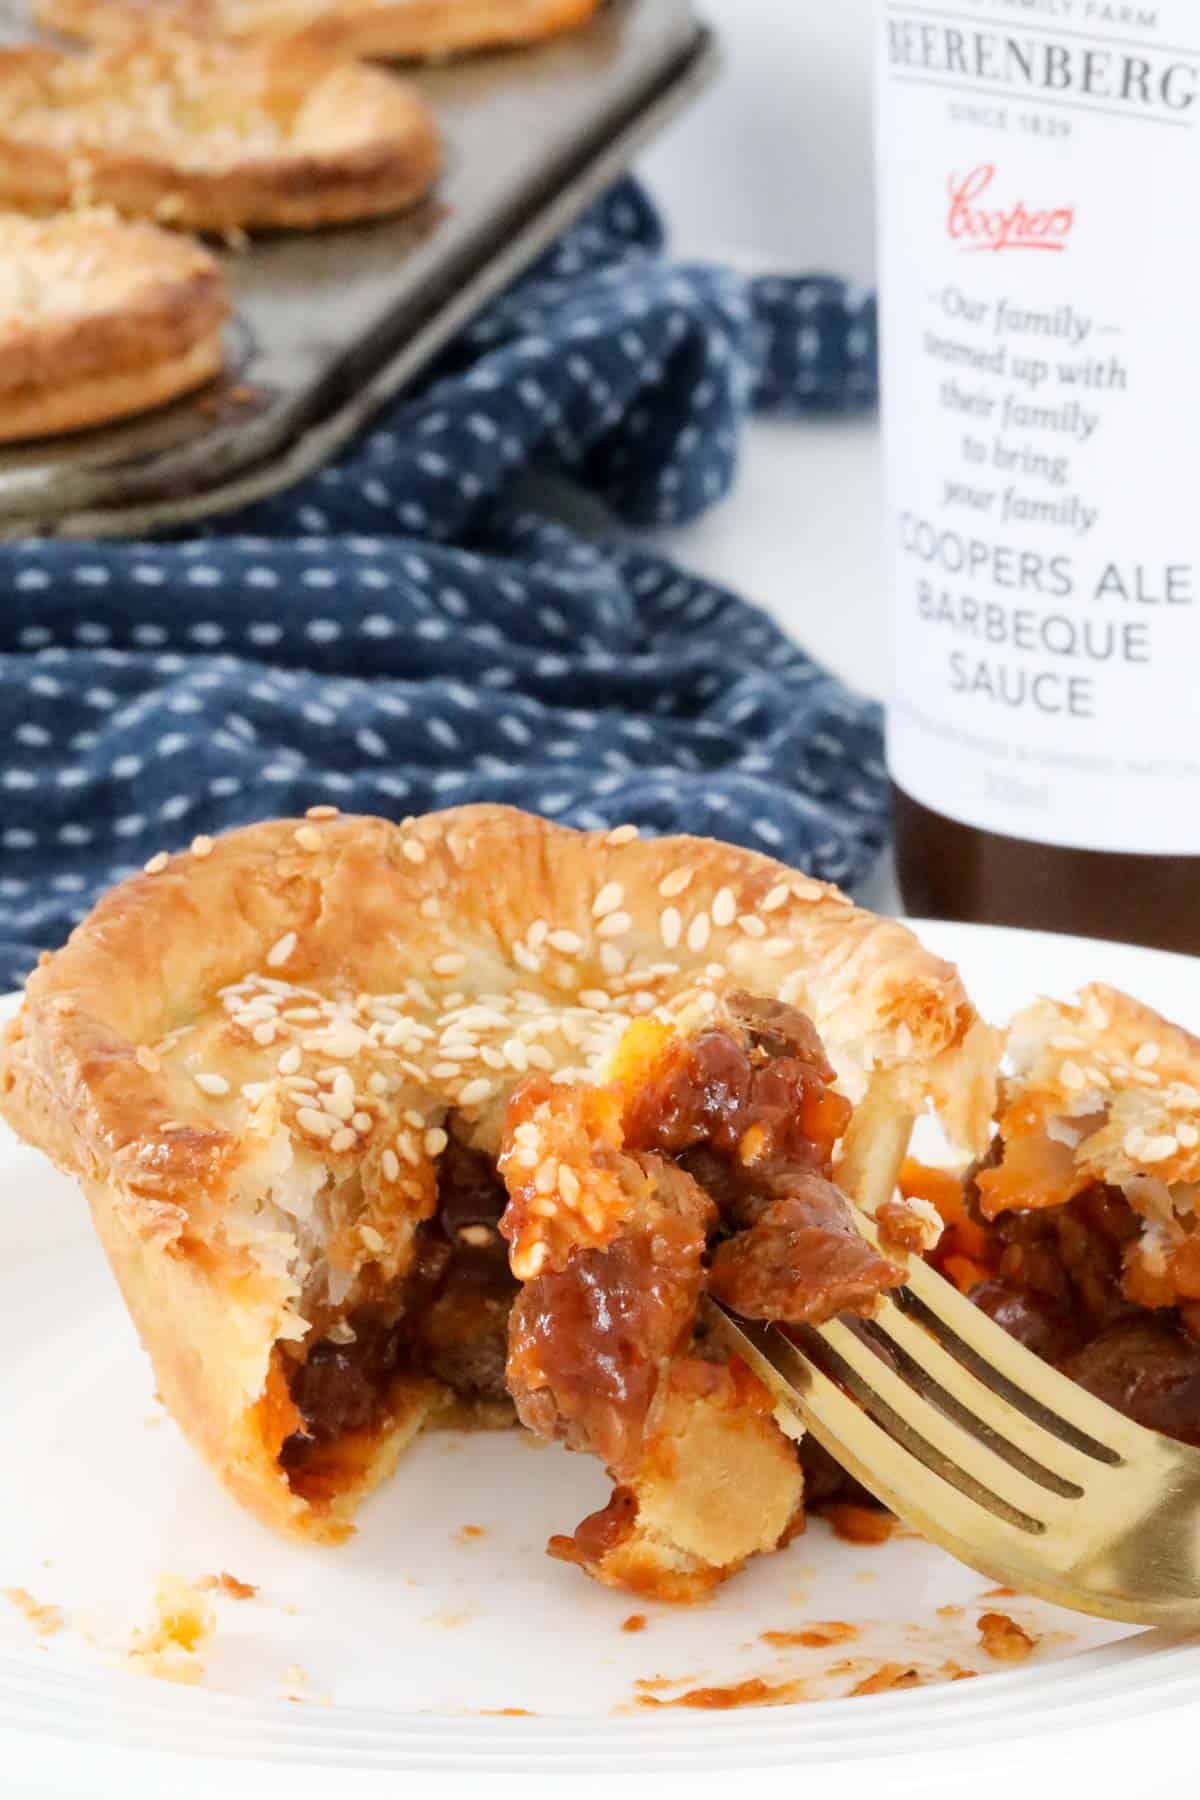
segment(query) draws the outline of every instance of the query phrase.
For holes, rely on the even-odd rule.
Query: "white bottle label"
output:
[[[1200,854],[1200,79],[1200,7],[1195,0],[946,0],[879,0],[880,284],[888,543],[897,659],[888,731],[891,772],[904,791],[940,814],[970,825],[1044,844],[1151,853]]]

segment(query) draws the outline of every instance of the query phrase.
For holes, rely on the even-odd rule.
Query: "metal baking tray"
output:
[[[588,27],[542,46],[410,71],[437,113],[446,146],[446,168],[434,194],[404,218],[312,233],[270,235],[223,256],[234,303],[224,376],[199,393],[131,422],[0,452],[0,536],[59,530],[75,535],[130,533],[222,510],[291,482],[328,457],[378,406],[412,376],[484,301],[510,279],[616,175],[638,148],[708,78],[715,61],[711,39],[686,0],[610,0]],[[25,0],[0,0],[0,37],[28,35]]]

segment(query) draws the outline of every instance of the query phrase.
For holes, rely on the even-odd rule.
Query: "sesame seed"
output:
[[[1063,1086],[1070,1091],[1076,1091],[1083,1088],[1086,1083],[1086,1077],[1082,1068],[1075,1061],[1066,1061],[1061,1066],[1059,1072],[1060,1080]]]
[[[419,909],[422,916],[428,919],[435,919],[439,917],[441,912],[440,901],[434,896],[427,896],[421,901]]]
[[[144,872],[152,876],[162,872],[168,866],[169,858],[167,852],[159,852],[152,856],[144,865]]]
[[[688,867],[682,867],[668,873],[659,884],[658,891],[663,898],[673,898],[683,893],[692,882],[694,871]]]
[[[1181,1147],[1188,1149],[1194,1148],[1200,1141],[1200,1132],[1195,1125],[1184,1121],[1176,1126],[1175,1134]]]
[[[549,1071],[554,1067],[553,1057],[543,1044],[531,1044],[527,1046],[528,1061],[532,1066],[544,1071]]]
[[[136,1056],[136,1061],[143,1069],[150,1073],[157,1073],[161,1067],[160,1059],[145,1045],[137,1047]]]
[[[535,950],[545,941],[549,933],[549,925],[545,919],[539,918],[531,923],[526,934],[526,939],[530,947]]]
[[[314,852],[320,849],[321,845],[320,833],[310,826],[306,825],[296,829],[293,834],[295,841],[300,848],[309,852]]]
[[[512,952],[513,960],[526,972],[535,974],[540,972],[541,966],[540,960],[520,942],[512,944]]]
[[[1048,1039],[1050,1048],[1066,1052],[1077,1051],[1087,1049],[1086,1040],[1076,1035],[1070,1034],[1058,1034]]]
[[[761,902],[759,911],[770,913],[784,905],[789,897],[790,890],[786,884],[781,883],[772,888]]]
[[[394,1183],[398,1180],[400,1171],[399,1160],[394,1150],[389,1147],[384,1150],[381,1159],[381,1165],[383,1173],[387,1181]]]
[[[284,1084],[289,1090],[296,1093],[314,1094],[318,1092],[317,1083],[309,1077],[296,1075],[287,1077]]]
[[[420,1166],[420,1153],[414,1140],[407,1132],[401,1132],[396,1139],[395,1146],[400,1155],[409,1166],[414,1167]]]
[[[383,1252],[385,1248],[385,1241],[381,1233],[374,1227],[365,1224],[359,1227],[359,1237],[366,1248],[377,1254]]]
[[[605,990],[595,989],[586,989],[580,991],[578,998],[582,1005],[599,1011],[607,1009],[611,1004],[611,997]]]
[[[433,1127],[424,1134],[423,1145],[426,1155],[431,1159],[439,1156],[448,1146],[448,1134],[440,1127]]]
[[[283,1075],[291,1075],[297,1073],[301,1065],[302,1056],[298,1047],[292,1046],[281,1054],[277,1064],[278,1072]]]
[[[280,967],[290,959],[297,947],[298,939],[296,932],[290,930],[277,940],[268,951],[266,960],[269,967]]]
[[[323,1102],[324,1110],[338,1120],[348,1122],[352,1117],[356,1109],[353,1087],[348,1095],[343,1088],[338,1087],[330,1091],[325,1097]]]
[[[791,954],[794,948],[793,941],[789,938],[780,936],[770,939],[764,946],[764,953],[774,958],[779,958]]]
[[[493,1090],[493,1084],[486,1077],[477,1077],[465,1085],[459,1095],[459,1104],[466,1106],[477,1104],[489,1098]]]
[[[437,1080],[447,1081],[456,1079],[463,1071],[458,1063],[446,1061],[440,1061],[432,1065],[430,1072],[431,1076]]]
[[[415,839],[403,839],[401,845],[402,853],[413,865],[422,865],[426,860],[426,852],[423,846]]]
[[[1163,1134],[1158,1136],[1147,1138],[1141,1150],[1141,1161],[1148,1163],[1164,1160],[1174,1154],[1179,1148],[1176,1137],[1171,1134]]]
[[[764,938],[767,933],[767,926],[757,915],[751,914],[738,915],[738,927],[744,934],[753,938]]]
[[[362,1111],[357,1111],[352,1116],[351,1123],[355,1131],[361,1135],[365,1135],[373,1129],[374,1123],[372,1115]]]
[[[599,960],[605,973],[611,976],[623,974],[628,964],[628,957],[612,944],[604,943],[599,946]]]
[[[536,1126],[532,1122],[526,1121],[518,1125],[513,1132],[514,1141],[519,1144],[536,1146],[541,1138]]]
[[[508,1059],[504,1053],[489,1045],[483,1045],[480,1050],[480,1057],[487,1066],[495,1070],[499,1070],[508,1067]]]
[[[243,1098],[252,1105],[257,1105],[265,1095],[268,1090],[270,1084],[266,1082],[246,1082],[241,1085],[240,1092]]]
[[[736,913],[736,901],[733,891],[728,887],[722,887],[712,901],[711,914],[713,923],[723,929],[733,923]]]
[[[222,1076],[215,1073],[206,1073],[202,1072],[194,1076],[195,1085],[205,1094],[215,1097],[220,1097],[228,1094],[230,1090],[230,1083]]]
[[[525,1280],[536,1277],[548,1259],[549,1253],[547,1245],[540,1241],[532,1245],[527,1253],[519,1259],[512,1259],[513,1272],[518,1279]]]
[[[668,907],[661,912],[659,919],[660,936],[665,947],[673,950],[679,943],[682,930],[682,919],[679,910],[674,907]]]
[[[578,1200],[581,1190],[581,1185],[578,1178],[572,1169],[565,1163],[559,1167],[557,1187],[567,1205],[573,1205]]]
[[[466,963],[466,958],[464,954],[459,952],[446,952],[434,958],[431,964],[433,972],[440,975],[451,975],[457,973],[463,969]]]
[[[310,820],[317,821],[329,820],[339,816],[339,809],[331,805],[319,804],[309,807],[306,811],[305,817]]]
[[[528,1056],[526,1046],[517,1038],[513,1037],[506,1040],[503,1046],[503,1059],[518,1072],[523,1073],[528,1067]]]
[[[367,1085],[371,1092],[382,1096],[387,1090],[387,1078],[382,1072],[376,1071],[369,1075]]]
[[[265,1020],[254,1026],[252,1033],[253,1041],[259,1046],[264,1048],[268,1047],[275,1041],[277,1034],[277,1024],[270,1020]]]
[[[325,1139],[330,1138],[336,1128],[334,1119],[326,1112],[310,1107],[302,1107],[297,1110],[296,1118],[298,1125],[307,1133],[318,1138]]]
[[[214,846],[214,839],[210,836],[202,834],[197,836],[192,840],[191,847],[192,854],[199,859],[204,859],[212,853]]]
[[[708,941],[710,934],[710,919],[707,912],[700,912],[690,922],[687,934],[687,946],[691,951],[696,952],[702,951]]]
[[[347,1126],[335,1131],[330,1141],[330,1150],[336,1153],[341,1153],[356,1147],[358,1139],[355,1132]]]
[[[632,928],[632,918],[627,912],[618,911],[610,914],[598,924],[596,934],[598,938],[606,938],[619,936],[624,934]]]
[[[638,828],[631,824],[623,824],[612,830],[607,834],[606,841],[609,845],[618,846],[633,840],[638,836]]]
[[[535,1191],[542,1193],[549,1193],[554,1190],[557,1184],[558,1166],[557,1161],[553,1158],[547,1158],[541,1163],[536,1172],[534,1182]]]
[[[1154,1041],[1146,1041],[1135,1052],[1133,1060],[1138,1067],[1146,1068],[1157,1062],[1161,1054],[1161,1045]]]
[[[548,933],[547,940],[551,947],[563,954],[569,956],[577,955],[583,947],[583,941],[575,932],[564,929],[556,929]]]
[[[624,890],[622,884],[615,882],[609,882],[600,889],[593,903],[592,912],[594,918],[601,919],[621,907],[624,897]]]

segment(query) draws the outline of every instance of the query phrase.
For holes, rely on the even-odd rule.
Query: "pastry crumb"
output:
[[[256,1597],[259,1591],[258,1586],[241,1580],[227,1571],[222,1571],[218,1574],[210,1574],[199,1577],[195,1585],[198,1592],[219,1592],[227,1597],[239,1600],[246,1600]]]
[[[923,1677],[915,1666],[895,1662],[882,1663],[873,1674],[860,1680],[850,1691],[850,1697],[864,1696],[914,1687],[922,1684]]]
[[[456,1534],[456,1540],[464,1545],[476,1542],[486,1536],[486,1528],[472,1524],[464,1524]]]
[[[639,1613],[629,1614],[622,1622],[621,1631],[627,1633],[637,1633],[645,1630],[647,1623],[646,1615]]]
[[[65,1623],[65,1615],[62,1608],[56,1605],[38,1602],[30,1592],[20,1586],[2,1589],[3,1594],[23,1615],[34,1628],[39,1638],[52,1635],[62,1629]]]
[[[644,1708],[686,1708],[702,1710],[729,1710],[745,1707],[770,1706],[792,1703],[809,1698],[802,1682],[792,1680],[780,1683],[769,1683],[758,1677],[754,1677],[731,1685],[692,1689],[672,1699],[660,1699],[644,1690],[649,1684],[639,1683],[638,1705]]]
[[[1000,1612],[988,1612],[981,1615],[977,1623],[982,1647],[989,1656],[998,1661],[1015,1662],[1026,1660],[1039,1641],[1008,1615]]]
[[[154,1678],[193,1686],[203,1680],[204,1664],[197,1651],[215,1632],[215,1616],[210,1603],[198,1589],[178,1576],[167,1573],[160,1578],[154,1601],[154,1616],[150,1626],[133,1632],[127,1656],[130,1666]]]
[[[284,1672],[283,1681],[284,1697],[293,1701],[300,1701],[308,1698],[308,1676],[306,1671],[300,1664],[291,1664]]]
[[[836,1535],[845,1541],[866,1545],[885,1543],[896,1532],[898,1522],[893,1515],[882,1509],[851,1502],[833,1502],[824,1507],[821,1514],[827,1521]]]

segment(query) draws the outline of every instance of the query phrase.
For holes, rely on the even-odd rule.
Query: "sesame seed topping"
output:
[[[755,938],[764,938],[767,934],[767,926],[757,915],[751,914],[739,915],[737,922],[739,928],[745,935]]]
[[[440,975],[450,975],[460,972],[466,965],[466,956],[460,952],[446,952],[434,958],[431,964],[433,972]]]
[[[426,860],[426,852],[422,844],[414,839],[403,839],[401,845],[402,853],[413,865],[422,865]]]
[[[406,1132],[402,1132],[397,1137],[395,1146],[401,1157],[412,1167],[420,1166],[420,1153],[412,1136]]]
[[[508,1066],[508,1059],[504,1053],[489,1045],[483,1045],[480,1050],[481,1059],[490,1069],[499,1070]]]
[[[1164,1134],[1147,1138],[1143,1143],[1140,1160],[1146,1164],[1164,1160],[1174,1154],[1179,1149],[1176,1137],[1170,1134]]]
[[[541,960],[522,944],[518,942],[512,945],[512,956],[517,965],[526,972],[535,974],[541,971]]]
[[[387,1090],[387,1078],[381,1071],[375,1071],[368,1078],[367,1085],[371,1092],[382,1096]]]
[[[567,1205],[572,1205],[578,1200],[581,1190],[581,1185],[578,1178],[572,1169],[565,1163],[559,1167],[557,1187]]]
[[[623,824],[609,831],[605,841],[611,846],[620,846],[638,837],[638,828],[631,824]]]
[[[616,976],[624,973],[628,963],[628,957],[612,944],[602,943],[599,947],[599,960],[605,973],[611,976]]]
[[[278,1072],[283,1075],[293,1075],[299,1071],[302,1061],[302,1054],[297,1046],[292,1046],[283,1052],[278,1061],[277,1066]]]
[[[1059,1072],[1060,1080],[1063,1086],[1070,1091],[1076,1091],[1083,1088],[1086,1083],[1086,1077],[1083,1070],[1078,1063],[1068,1060],[1061,1065]]]
[[[169,858],[167,852],[158,852],[147,861],[144,866],[144,872],[152,876],[162,872],[168,866]]]
[[[300,848],[308,852],[314,852],[320,849],[321,841],[319,832],[311,826],[305,825],[296,829],[293,834],[295,841]]]
[[[322,1139],[330,1139],[335,1129],[335,1122],[328,1113],[309,1107],[302,1107],[297,1109],[296,1120],[301,1129],[310,1135]]]
[[[624,897],[624,888],[619,882],[609,882],[600,889],[593,903],[592,912],[594,918],[601,919],[618,909],[622,904]]]
[[[389,1147],[384,1150],[381,1159],[381,1167],[386,1180],[392,1183],[398,1181],[400,1170],[399,1160],[394,1150]]]
[[[160,1060],[148,1046],[138,1046],[136,1053],[136,1061],[143,1069],[150,1073],[157,1073],[161,1067]]]
[[[360,1239],[366,1248],[377,1254],[382,1253],[385,1248],[385,1241],[381,1233],[374,1227],[365,1224],[360,1226],[359,1231]]]
[[[503,1060],[519,1073],[525,1072],[528,1067],[528,1053],[525,1045],[519,1038],[513,1037],[506,1040],[503,1046]]]
[[[437,1157],[448,1147],[448,1134],[440,1127],[433,1127],[424,1134],[423,1146],[427,1156],[432,1159]]]
[[[459,1104],[466,1106],[477,1104],[489,1098],[493,1091],[493,1084],[486,1077],[477,1077],[465,1085],[459,1095]]]
[[[374,1120],[371,1114],[363,1111],[357,1111],[352,1116],[351,1123],[355,1131],[361,1135],[366,1135],[374,1128]]]
[[[632,926],[631,916],[627,912],[617,911],[608,915],[598,924],[596,932],[597,937],[604,938],[614,937],[622,935],[630,930]]]
[[[558,929],[548,932],[547,941],[552,948],[567,956],[576,956],[583,947],[583,941],[575,932],[565,929]]]
[[[1200,1132],[1195,1125],[1188,1122],[1182,1122],[1175,1127],[1175,1134],[1181,1147],[1188,1149],[1195,1148],[1200,1141]]]
[[[600,1011],[606,1010],[611,1004],[611,997],[605,990],[597,989],[585,989],[580,991],[579,996],[580,1003],[584,1006]]]
[[[526,938],[530,947],[536,951],[546,939],[549,933],[549,926],[546,920],[539,918],[531,923],[526,934]]]
[[[336,1119],[347,1122],[352,1118],[356,1108],[353,1086],[348,1094],[343,1087],[335,1087],[326,1095],[323,1103],[324,1109]]]
[[[1135,1052],[1133,1060],[1138,1067],[1146,1068],[1157,1062],[1161,1054],[1161,1045],[1154,1041],[1146,1041]]]
[[[298,939],[296,932],[289,931],[277,940],[268,951],[266,960],[269,967],[280,967],[290,959],[297,947]]]
[[[537,1169],[534,1180],[535,1191],[542,1193],[549,1193],[554,1190],[557,1184],[558,1168],[557,1161],[553,1158],[546,1158]]]
[[[673,950],[679,943],[682,930],[682,919],[679,910],[674,907],[668,907],[661,912],[659,919],[660,936],[665,947]]]
[[[433,1079],[447,1081],[456,1079],[462,1073],[461,1066],[457,1063],[446,1061],[440,1061],[432,1065],[430,1072]]]
[[[251,1034],[256,1045],[264,1048],[268,1047],[275,1041],[277,1034],[277,1024],[271,1020],[264,1020],[254,1026]]]
[[[191,852],[197,859],[204,859],[212,853],[214,846],[214,841],[212,837],[201,833],[193,839],[191,845]]]
[[[774,958],[779,958],[791,954],[794,948],[793,942],[790,938],[779,936],[770,939],[764,946],[764,953]]]
[[[787,884],[780,883],[771,889],[760,904],[760,911],[770,913],[784,905],[789,897],[790,891]]]
[[[324,821],[339,817],[339,809],[331,805],[319,804],[308,808],[305,815],[307,819],[315,821]]]
[[[230,1085],[226,1078],[216,1073],[201,1072],[196,1074],[193,1078],[196,1086],[205,1094],[215,1097],[220,1097],[226,1095],[230,1092]]]
[[[331,1151],[339,1153],[349,1150],[355,1147],[357,1143],[357,1134],[347,1126],[335,1131],[329,1142]]]
[[[682,867],[669,872],[659,884],[658,891],[663,898],[673,898],[683,893],[692,882],[694,871],[688,867]]]
[[[687,946],[691,951],[696,952],[702,951],[709,939],[711,926],[710,919],[707,912],[700,912],[690,922],[687,934]]]
[[[733,891],[728,887],[722,887],[712,901],[711,914],[713,923],[723,929],[733,923],[736,913],[736,901]]]

